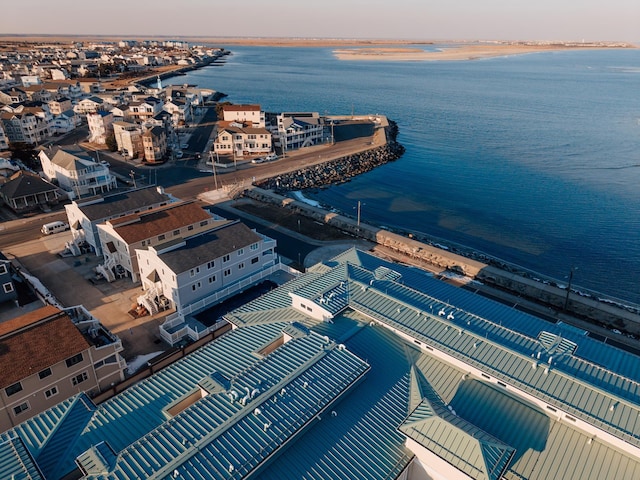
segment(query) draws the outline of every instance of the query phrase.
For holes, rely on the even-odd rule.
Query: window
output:
[[[255,243],[251,245],[250,248],[252,250],[257,250],[258,248],[258,243]]]
[[[5,392],[7,396],[10,396],[15,394],[23,390],[23,388],[20,382],[18,382],[5,388]]]
[[[163,234],[161,235],[159,235],[158,238],[159,241],[165,240],[165,235]]]
[[[201,287],[201,282],[198,282],[192,285],[192,290],[194,291],[199,288]]]
[[[52,373],[51,368],[46,368],[38,373],[40,379],[43,379],[51,375]]]
[[[56,386],[55,386],[50,389],[45,391],[44,393],[46,398],[49,398],[57,394],[58,392],[58,390]]]
[[[208,278],[209,283],[212,283],[216,281],[216,276],[214,275]]]
[[[226,255],[224,255],[222,259],[224,263],[225,262],[228,262],[230,259],[230,255],[228,254]]]
[[[67,359],[66,358],[66,363],[67,367],[71,367],[83,361],[83,357],[82,353],[78,353],[80,354],[74,355],[74,356]]]
[[[237,251],[238,256],[240,256],[244,254],[244,250],[245,249],[241,248]]]
[[[251,264],[255,264],[258,263],[259,259],[259,257],[255,257],[251,259]]]
[[[180,230],[178,229],[179,230],[174,230],[173,233],[174,236],[178,236],[180,234]]]
[[[211,269],[214,268],[214,261],[211,261],[207,263],[207,269]]]
[[[97,369],[105,365],[109,364],[113,364],[117,363],[117,360],[116,355],[111,355],[111,356],[103,360],[99,361],[94,364],[94,368]]]
[[[205,220],[205,221],[200,222],[200,226],[203,227],[207,225],[208,223],[209,222]]]
[[[200,272],[199,267],[197,267],[195,268],[190,270],[190,276],[194,276]]]
[[[87,373],[86,372],[82,372],[82,373],[72,378],[72,385],[75,386],[76,386],[85,381],[88,379]]]
[[[144,246],[142,247],[146,246],[146,240],[143,240],[141,244],[141,246]]]
[[[244,262],[242,262],[238,264],[238,269],[240,270],[244,269],[245,265]]]
[[[190,225],[187,227],[188,231],[192,231],[194,229],[193,225]]]
[[[231,275],[231,269],[225,269],[223,274],[224,274],[225,278],[226,277],[230,275]]]
[[[10,282],[3,284],[3,289],[5,293],[9,293],[14,291],[14,288],[12,283]]]
[[[0,274],[6,274],[8,270],[7,269],[6,264],[0,264]]]
[[[23,412],[29,409],[29,405],[28,402],[25,402],[15,407],[14,408],[13,410],[15,415],[18,415]]]

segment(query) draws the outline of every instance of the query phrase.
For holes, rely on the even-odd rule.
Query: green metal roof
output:
[[[498,480],[508,465],[515,451],[511,446],[507,445],[466,420],[458,416],[452,407],[447,408],[442,400],[423,377],[421,372],[412,367],[412,385],[423,395],[423,399],[400,426],[400,431],[471,477],[478,480]]]

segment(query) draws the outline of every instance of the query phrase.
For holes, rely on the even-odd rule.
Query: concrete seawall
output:
[[[515,272],[500,268],[485,262],[475,260],[411,238],[373,226],[357,222],[351,218],[310,205],[262,188],[255,187],[245,191],[245,196],[261,202],[280,206],[289,209],[318,221],[335,227],[354,236],[366,239],[409,258],[430,264],[436,267],[476,279],[487,285],[539,304],[551,307],[556,310],[563,310],[568,291],[551,283],[533,280]],[[618,329],[640,337],[640,316],[636,306],[625,306],[613,301],[582,295],[573,290],[568,297],[566,313],[583,318],[596,325],[610,329]]]

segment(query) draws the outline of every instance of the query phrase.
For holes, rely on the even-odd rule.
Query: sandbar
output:
[[[587,44],[563,43],[545,44],[461,44],[444,47],[429,51],[416,47],[385,47],[365,47],[343,48],[333,50],[334,55],[340,60],[396,61],[460,61],[514,55],[553,51],[616,48],[636,48],[632,45],[619,43],[591,43]]]

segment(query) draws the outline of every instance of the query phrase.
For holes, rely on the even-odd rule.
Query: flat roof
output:
[[[160,193],[157,188],[152,186],[127,191],[101,197],[96,197],[73,202],[89,220],[94,221],[112,218],[116,216],[131,212],[137,209],[148,208],[163,202],[171,202],[170,196],[164,193]]]

